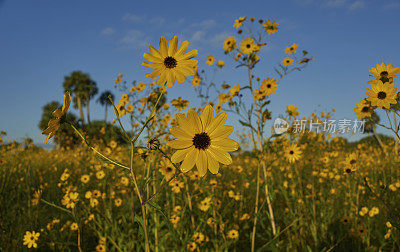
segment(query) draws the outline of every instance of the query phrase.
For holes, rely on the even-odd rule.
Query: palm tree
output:
[[[92,97],[97,93],[97,89],[96,84],[92,79],[91,81],[90,75],[81,71],[73,71],[69,76],[65,76],[63,85],[64,91],[70,91],[73,96],[74,107],[79,109],[80,117],[82,124],[85,124],[85,120],[82,108],[82,106],[86,106],[87,108],[88,120],[89,118],[89,102]]]
[[[102,92],[100,96],[97,101],[99,103],[103,106],[105,106],[105,117],[104,121],[107,122],[107,109],[110,104],[111,106],[111,102],[109,98],[110,96],[111,100],[114,100],[114,95],[110,92],[112,91],[107,90],[103,92]]]
[[[90,101],[98,92],[97,83],[91,80],[87,80],[89,81],[83,86],[83,102],[86,107],[87,111],[87,115],[88,123],[90,123],[90,114],[89,105]]]

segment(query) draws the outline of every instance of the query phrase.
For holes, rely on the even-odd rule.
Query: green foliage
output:
[[[89,142],[94,143],[92,142],[101,143],[108,143],[112,140],[113,140],[120,144],[125,142],[122,136],[123,136],[122,132],[120,128],[109,123],[104,123],[104,121],[94,121],[85,126],[85,133],[87,138]],[[106,130],[102,130],[103,127]]]

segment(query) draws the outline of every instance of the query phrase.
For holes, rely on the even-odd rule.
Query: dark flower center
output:
[[[267,88],[271,88],[271,84],[267,84]]]
[[[227,45],[230,45],[231,42],[229,41],[228,40]]]
[[[382,100],[386,98],[387,95],[385,94],[387,93],[382,91],[378,93],[377,98]]]
[[[292,155],[294,154],[294,151],[292,150],[288,153]]]
[[[361,111],[365,113],[369,112],[369,108],[370,107],[366,106],[364,107],[363,107]]]
[[[344,171],[347,173],[351,173],[351,169],[349,168],[348,168]]]
[[[166,68],[173,68],[177,66],[177,60],[174,58],[169,56],[164,59],[164,64]]]
[[[210,146],[211,140],[207,133],[206,132],[202,132],[204,133],[195,134],[192,141],[193,141],[193,146],[194,144],[195,148],[203,150]]]
[[[246,47],[249,48],[252,46],[249,44],[247,44]]]
[[[167,167],[167,171],[170,172],[172,171],[172,168],[171,167]]]
[[[389,75],[387,71],[382,71],[380,74],[381,78],[380,79],[383,83],[388,82],[389,82],[389,80],[388,75]]]

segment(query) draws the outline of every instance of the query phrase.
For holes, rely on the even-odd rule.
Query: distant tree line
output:
[[[66,116],[70,122],[80,129],[85,129],[88,138],[94,141],[101,141],[106,143],[113,139],[118,142],[122,141],[121,133],[119,128],[114,126],[107,122],[108,107],[112,105],[109,98],[110,96],[113,101],[115,97],[112,92],[108,90],[103,91],[99,96],[97,101],[101,106],[105,107],[105,114],[104,121],[91,121],[90,112],[90,102],[98,94],[99,90],[95,81],[91,79],[90,75],[81,71],[74,71],[68,75],[64,77],[64,81],[62,85],[65,92],[70,91],[72,98],[72,107],[79,110],[79,119],[75,114],[68,112]],[[73,129],[66,124],[62,124],[60,128],[57,132],[54,138],[55,144],[59,147],[72,147],[81,143],[81,141],[76,135]],[[56,101],[52,101],[43,106],[42,116],[38,126],[43,131],[47,126],[47,124],[52,117],[52,112],[63,105]],[[86,118],[84,113],[86,107]]]

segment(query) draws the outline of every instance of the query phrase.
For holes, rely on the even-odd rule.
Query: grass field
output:
[[[220,173],[216,176],[209,173],[205,178],[200,178],[197,172],[192,171],[175,179],[167,186],[145,207],[147,232],[151,250],[170,251],[185,248],[192,250],[236,250],[249,249],[255,227],[255,248],[261,251],[277,250],[350,251],[398,251],[399,231],[389,223],[398,221],[398,209],[388,209],[380,199],[398,208],[400,184],[398,155],[384,156],[378,146],[369,142],[349,145],[339,139],[328,142],[323,135],[305,135],[299,139],[302,150],[302,158],[291,165],[284,156],[284,150],[287,140],[279,137],[271,143],[268,151],[262,159],[258,152],[235,152],[232,165],[220,168]],[[105,249],[127,251],[144,249],[143,221],[141,217],[141,205],[129,182],[130,173],[101,161],[85,148],[47,151],[31,146],[27,148],[11,144],[1,147],[1,246],[4,251],[23,248],[22,241],[26,230],[39,232],[38,249],[75,250],[80,246],[83,251],[88,251]],[[161,160],[158,152],[152,152],[144,159],[140,156],[135,156],[133,166],[136,174],[138,186],[145,199],[154,193],[165,175],[167,179],[174,174],[174,167]],[[125,153],[124,146],[114,146],[111,153],[118,162],[125,163],[129,161],[129,153]],[[276,229],[274,236],[271,226],[271,217],[266,200],[266,184],[268,188]],[[354,157],[356,171],[349,174],[343,169]],[[265,172],[260,165],[263,160],[267,164]],[[364,178],[368,178],[368,184],[372,191],[365,186]],[[65,200],[73,192],[76,196]],[[255,216],[258,222],[254,226]]]

